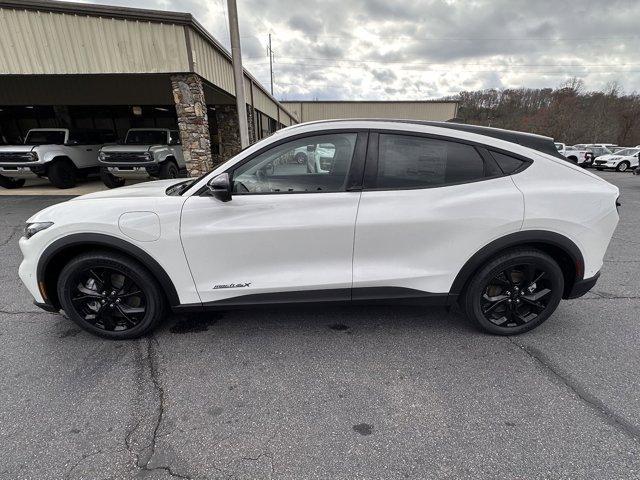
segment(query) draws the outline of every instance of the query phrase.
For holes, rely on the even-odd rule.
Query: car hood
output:
[[[102,147],[101,151],[106,152],[110,152],[114,153],[119,152],[132,152],[136,153],[141,152],[145,152],[149,151],[152,145],[110,145]]]
[[[172,185],[185,181],[182,177],[177,179],[161,180],[148,182],[144,182],[133,185],[102,191],[92,193],[80,196],[69,201],[75,201],[99,199],[125,198],[156,197],[162,197],[166,196],[166,189]]]
[[[0,153],[23,153],[30,152],[36,147],[33,145],[7,145],[5,146],[0,146]]]

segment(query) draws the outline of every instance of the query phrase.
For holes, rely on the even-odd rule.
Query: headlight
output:
[[[35,152],[28,152],[26,155],[29,161],[38,161],[38,154]]]
[[[105,160],[106,156],[106,154],[104,152],[100,151],[98,155],[99,160]]]
[[[149,152],[147,152],[143,155],[146,160],[149,161],[153,159],[153,154]]]
[[[36,222],[32,223],[27,223],[24,230],[24,236],[27,240],[40,231],[44,230],[48,228],[53,225],[53,222]]]

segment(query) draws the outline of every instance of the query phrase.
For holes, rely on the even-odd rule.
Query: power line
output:
[[[602,36],[559,37],[553,36],[528,36],[506,37],[490,37],[476,36],[472,37],[432,36],[396,35],[391,36],[374,34],[368,32],[364,32],[366,36],[382,39],[400,39],[404,40],[408,39],[419,40],[468,40],[473,41],[484,40],[507,41],[530,40],[576,41],[610,40],[627,39],[635,39],[640,38],[640,34]],[[305,38],[343,38],[358,39],[363,37],[354,34],[349,35],[345,34],[341,35],[309,34],[307,33]],[[256,37],[260,38],[256,35],[247,35]]]

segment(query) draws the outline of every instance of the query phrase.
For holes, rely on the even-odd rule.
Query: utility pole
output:
[[[240,138],[241,148],[243,149],[249,146],[248,124],[246,104],[244,88],[244,78],[241,54],[240,40],[236,0],[227,0],[229,19],[229,24],[232,58],[237,110],[239,122]]]
[[[273,95],[273,54],[271,40],[271,33],[269,33],[269,48],[268,46],[269,51],[270,71],[270,90],[272,97]]]

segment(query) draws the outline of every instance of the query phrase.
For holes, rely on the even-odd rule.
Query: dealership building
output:
[[[87,4],[37,0],[0,0],[0,143],[18,143],[30,128],[57,127],[113,129],[121,139],[129,127],[162,127],[179,129],[187,167],[191,175],[200,174],[239,151],[240,143],[232,64],[229,52],[189,14]],[[279,102],[245,69],[244,81],[250,141],[255,142],[281,128],[300,122],[331,118],[407,118],[427,120],[448,120],[456,116],[457,105],[453,102]]]

